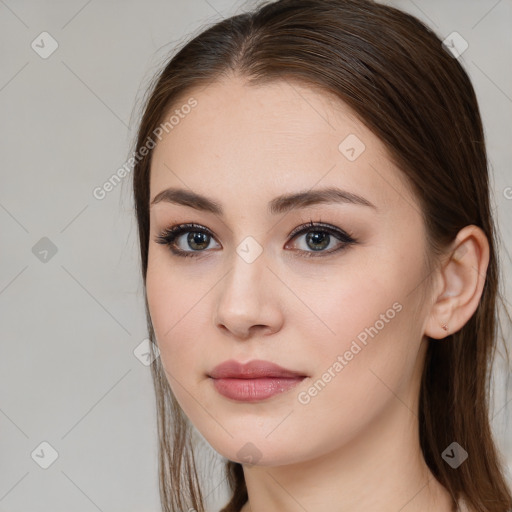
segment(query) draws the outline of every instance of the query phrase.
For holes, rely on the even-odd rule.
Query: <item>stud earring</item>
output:
[[[443,324],[442,327],[445,331],[448,331],[448,328],[446,324]]]

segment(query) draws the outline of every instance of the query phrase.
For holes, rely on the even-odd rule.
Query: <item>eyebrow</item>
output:
[[[330,203],[341,203],[367,206],[378,210],[376,206],[368,200],[361,196],[335,187],[322,188],[324,189],[304,191],[291,194],[279,195],[268,203],[268,212],[273,215],[285,213],[293,209],[305,208],[312,205]],[[221,216],[223,215],[223,208],[219,202],[189,190],[171,187],[159,192],[152,200],[150,206],[162,202],[177,204],[187,206],[198,210],[212,213]]]

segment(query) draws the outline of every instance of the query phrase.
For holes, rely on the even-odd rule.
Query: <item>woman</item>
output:
[[[368,511],[508,511],[512,500],[490,429],[487,396],[488,367],[496,342],[495,314],[498,282],[494,227],[489,204],[487,158],[477,100],[467,74],[434,33],[415,18],[396,9],[367,0],[280,0],[222,21],[191,39],[168,63],[150,90],[138,133],[133,182],[150,337],[161,353],[152,367],[158,407],[161,497],[164,510],[205,510],[191,445],[192,424],[225,460],[232,496],[222,512],[319,510]]]

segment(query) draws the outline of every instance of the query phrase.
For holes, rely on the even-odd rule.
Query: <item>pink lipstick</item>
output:
[[[244,364],[238,362],[234,360],[229,360],[215,367],[208,375],[212,379],[215,389],[224,396],[233,400],[250,402],[263,400],[292,389],[308,376],[301,372],[289,370],[270,362],[261,360],[254,360]]]

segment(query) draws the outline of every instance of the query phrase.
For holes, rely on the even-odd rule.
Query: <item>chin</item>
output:
[[[221,456],[228,460],[248,466],[261,466],[265,467],[282,466],[302,461],[304,457],[296,452],[292,444],[288,445],[283,443],[282,439],[275,438],[275,444],[266,439],[263,434],[260,441],[257,436],[250,440],[251,436],[248,435],[241,439],[235,441],[232,439],[218,443],[209,441],[210,446]]]

